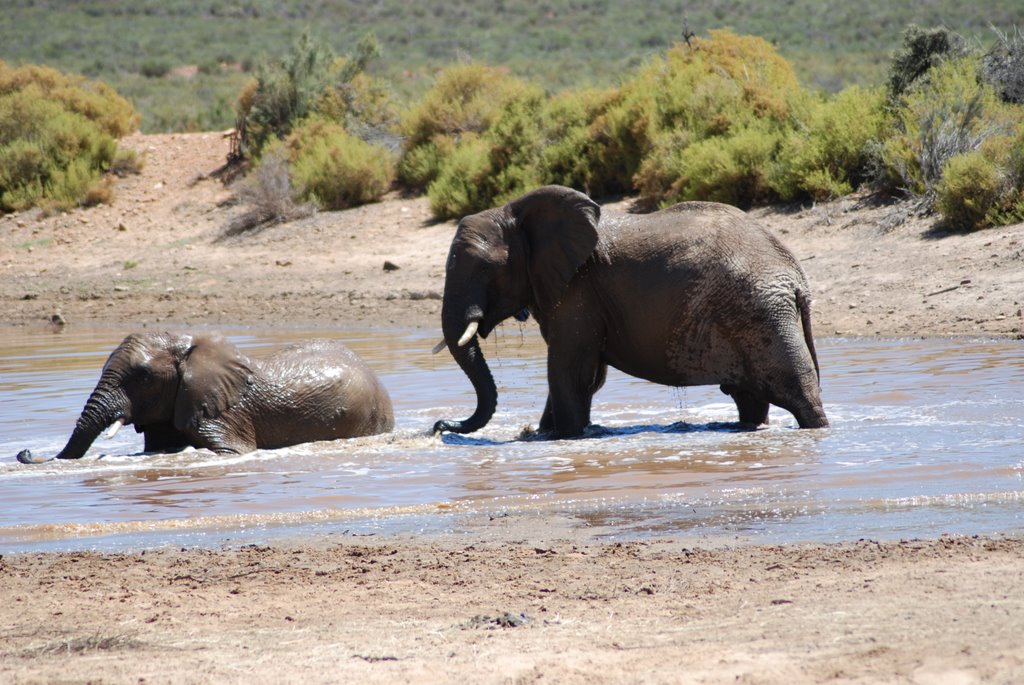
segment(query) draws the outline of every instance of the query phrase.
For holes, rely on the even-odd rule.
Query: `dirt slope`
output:
[[[68,323],[99,321],[135,325],[144,322],[302,324],[337,326],[357,321],[437,326],[444,261],[455,223],[432,221],[426,199],[390,196],[383,202],[346,211],[326,213],[235,238],[223,239],[224,228],[244,209],[232,202],[233,193],[215,174],[226,158],[227,142],[218,132],[181,135],[136,135],[123,142],[146,155],[143,173],[119,181],[114,204],[47,218],[29,212],[0,218],[0,265],[7,277],[0,280],[0,323],[40,325],[58,311]],[[965,235],[936,235],[929,220],[915,219],[890,229],[893,207],[872,206],[863,198],[848,198],[830,204],[791,211],[772,209],[754,212],[800,257],[815,291],[816,332],[820,335],[978,335],[1019,336],[1024,329],[1024,224]],[[605,206],[605,212],[629,210],[628,200]],[[400,267],[386,272],[385,260]]]

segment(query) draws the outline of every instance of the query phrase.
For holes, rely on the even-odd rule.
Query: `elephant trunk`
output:
[[[116,421],[125,419],[129,404],[128,399],[117,383],[107,379],[102,379],[88,399],[77,421],[74,429],[66,445],[56,457],[60,459],[78,459],[82,457],[101,432]]]
[[[442,326],[445,341],[454,358],[472,383],[477,395],[477,407],[473,414],[465,420],[442,420],[435,423],[434,433],[445,431],[462,434],[474,432],[487,424],[494,414],[497,403],[497,389],[492,375],[480,348],[476,334],[476,326],[483,318],[482,311],[478,305],[460,309],[454,314],[449,307],[443,305]]]
[[[104,429],[116,422],[124,422],[130,420],[129,413],[130,403],[119,382],[115,379],[104,376],[90,396],[77,421],[74,429],[66,445],[55,457],[59,459],[81,459],[91,445]],[[54,457],[34,457],[29,450],[24,450],[16,456],[20,462],[29,464],[47,462]]]

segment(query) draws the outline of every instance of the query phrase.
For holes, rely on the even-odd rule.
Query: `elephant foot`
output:
[[[33,455],[30,450],[26,449],[19,452],[16,457],[18,462],[25,464],[38,464],[45,463],[54,459],[54,457],[38,457]]]

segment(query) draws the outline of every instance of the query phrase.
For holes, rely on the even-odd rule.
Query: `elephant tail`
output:
[[[820,370],[812,331],[811,316],[811,307],[810,298],[807,292],[798,289],[796,292],[796,302],[799,310],[805,343],[813,361],[816,374],[820,384]]]

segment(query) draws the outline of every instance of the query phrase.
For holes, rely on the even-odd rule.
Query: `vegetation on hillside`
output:
[[[910,24],[952,27],[975,47],[993,43],[992,25],[1005,32],[1024,25],[1024,3],[1001,0],[935,0],[925,3],[829,0],[650,0],[641,4],[608,0],[515,0],[450,2],[446,0],[378,0],[370,3],[353,0],[167,0],[99,1],[11,0],[4,3],[4,19],[0,24],[0,58],[12,63],[43,64],[110,83],[142,112],[144,132],[226,129],[234,125],[233,101],[259,62],[286,53],[303,32],[312,29],[316,38],[338,53],[346,53],[364,34],[376,34],[384,49],[371,74],[388,79],[402,98],[415,101],[430,85],[437,70],[465,61],[504,66],[517,76],[552,93],[567,89],[618,87],[621,78],[680,41],[687,26],[700,35],[718,27],[765,38],[789,61],[806,87],[833,93],[851,85],[871,86],[885,82],[889,53],[900,45],[902,28]]]
[[[236,97],[235,112],[245,152],[260,174],[252,189],[273,188],[278,198],[256,213],[274,222],[295,215],[292,207],[334,209],[375,201],[392,187],[427,194],[438,218],[457,217],[499,204],[545,182],[571,185],[599,198],[614,194],[634,194],[650,209],[685,200],[717,200],[744,207],[771,202],[827,200],[869,184],[874,190],[912,199],[912,211],[938,210],[951,228],[970,229],[1024,220],[1024,108],[1021,104],[1024,40],[1019,32],[992,31],[996,44],[986,49],[947,28],[923,29],[910,26],[876,85],[853,85],[832,94],[803,86],[793,63],[764,38],[721,29],[684,37],[619,74],[614,84],[578,85],[555,92],[507,67],[459,60],[438,71],[425,91],[406,100],[375,70],[383,49],[371,35],[358,39],[344,56],[305,33],[282,58],[261,61]],[[99,172],[110,165],[109,155],[101,145],[94,166]],[[149,64],[148,72],[162,78],[162,66]],[[66,183],[77,183],[77,169]]]
[[[920,41],[921,35],[938,35],[911,27],[907,32],[904,49],[893,58],[889,89],[852,87],[828,97],[800,87],[790,66],[763,40],[720,31],[676,45],[638,70],[616,90],[570,92],[546,99],[513,77],[479,67],[456,66],[444,73],[419,107],[405,120],[406,146],[402,165],[417,170],[419,176],[405,174],[406,183],[425,187],[437,215],[455,217],[496,204],[541,183],[565,183],[599,196],[611,193],[636,193],[650,207],[686,200],[716,200],[743,206],[778,201],[830,199],[848,193],[868,181],[881,191],[916,198],[922,211],[937,206],[952,227],[970,228],[1024,219],[1021,188],[1023,109],[998,97],[1002,84],[985,82],[978,58],[945,32],[941,41]],[[475,102],[487,103],[496,109],[484,117],[471,106]],[[473,89],[465,86],[465,74],[477,74]],[[444,110],[445,102],[451,110],[441,117],[423,114]]]

